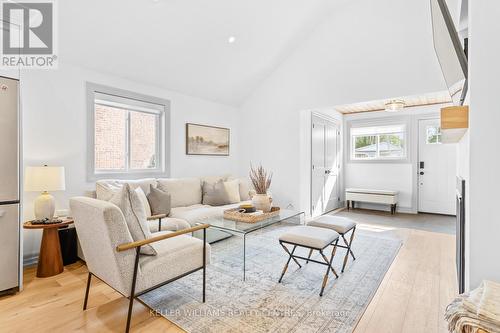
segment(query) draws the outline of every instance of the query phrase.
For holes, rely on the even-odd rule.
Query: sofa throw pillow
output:
[[[146,216],[147,217],[151,216],[152,215],[152,211],[148,200],[146,195],[140,186],[135,189],[135,191],[137,194],[143,205]]]
[[[239,202],[239,184],[237,180],[226,182],[225,183],[222,179],[214,183],[208,182],[203,182],[203,205],[219,206]]]
[[[149,194],[147,195],[147,199],[151,208],[152,215],[164,214],[168,215],[170,213],[171,205],[171,198],[170,194],[166,192],[156,188],[151,185]]]
[[[214,183],[210,182],[203,182],[202,191],[203,189],[203,204],[205,205],[218,206],[227,204],[228,200],[223,180],[222,179]]]
[[[111,200],[112,197],[118,192],[122,189],[122,185],[117,182],[111,181],[100,181],[96,182],[96,198],[100,200],[107,201]]]
[[[108,181],[98,181],[96,184],[96,198],[100,200],[106,201],[110,201],[116,193],[120,192],[123,187],[124,183],[120,183],[120,181]],[[145,193],[141,186],[129,184],[133,188],[134,188],[142,202],[145,210],[146,216],[151,216],[151,210]]]
[[[227,198],[228,203],[232,204],[241,202],[239,189],[240,187],[240,182],[237,178],[233,180],[225,181],[224,183],[224,187],[226,192]]]
[[[114,195],[109,201],[119,207],[123,214],[133,240],[138,241],[151,238],[151,233],[148,226],[147,219],[143,204],[139,196],[136,191],[131,189],[129,184],[124,184],[121,190]],[[153,247],[149,244],[141,247],[141,254],[151,255],[155,255],[157,254]]]
[[[222,176],[203,176],[205,177],[201,177],[200,179],[202,183],[205,182],[214,184],[222,179],[224,181],[228,180],[226,179]]]
[[[109,201],[114,194],[120,190],[125,183],[129,184],[132,189],[141,188],[146,196],[149,192],[150,185],[156,186],[157,181],[153,178],[144,178],[146,179],[130,180],[118,180],[108,179],[98,180],[96,183],[96,198],[100,200]]]

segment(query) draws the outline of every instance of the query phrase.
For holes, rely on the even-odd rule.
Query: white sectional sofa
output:
[[[112,179],[100,180],[96,182],[96,191],[90,195],[101,200],[109,200],[112,193],[120,188],[124,183],[128,183],[133,189],[140,187],[147,196],[151,185],[156,188],[160,182],[163,189],[166,189],[171,196],[171,211],[167,218],[162,219],[162,230],[170,225],[175,224],[180,220],[187,221],[192,227],[197,223],[201,223],[211,218],[218,217],[222,217],[224,210],[237,207],[241,204],[249,202],[251,193],[247,179],[239,179],[240,183],[240,194],[241,202],[219,206],[203,205],[203,192],[202,188],[203,182],[214,182],[220,179],[228,180],[236,178],[229,176],[210,176],[212,177],[190,178],[150,178],[134,180],[120,180]],[[226,238],[231,235],[214,229],[207,229],[207,241],[212,242]],[[158,221],[151,220],[150,223],[150,228],[152,232],[158,231]]]

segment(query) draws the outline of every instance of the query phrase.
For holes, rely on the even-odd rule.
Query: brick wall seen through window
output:
[[[156,154],[157,150],[157,132],[159,119],[158,115],[149,113],[132,111],[99,104],[95,104],[94,130],[95,136],[95,169],[101,171],[111,171],[115,170],[120,171],[127,169],[127,160],[129,157],[128,168],[140,170],[145,169],[154,169],[158,167],[158,163]],[[127,154],[127,146],[130,142],[130,154]],[[128,125],[127,114],[129,118],[130,125]]]

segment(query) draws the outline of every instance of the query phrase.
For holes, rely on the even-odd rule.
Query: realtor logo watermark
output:
[[[0,0],[2,24],[1,61],[0,67],[7,68],[47,68],[45,69],[57,68],[56,39],[56,6],[55,1],[48,0],[42,1],[22,2],[7,0]]]

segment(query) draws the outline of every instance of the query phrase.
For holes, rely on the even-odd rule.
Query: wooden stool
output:
[[[279,241],[281,246],[282,246],[289,256],[288,260],[283,269],[282,273],[278,282],[281,283],[283,277],[292,258],[298,266],[301,267],[297,259],[301,259],[314,262],[319,264],[328,266],[324,276],[320,294],[321,297],[327,283],[330,269],[337,279],[338,275],[332,266],[333,261],[338,241],[339,235],[338,233],[332,230],[327,230],[320,228],[309,226],[298,226],[293,228],[288,232],[280,236]],[[295,255],[294,252],[298,246],[305,248],[310,249],[310,253],[314,250],[318,250],[324,260],[324,262],[319,261]],[[329,260],[322,251],[330,245],[334,245]],[[289,250],[284,244],[288,244],[293,246],[291,253]]]
[[[313,226],[315,227],[328,229],[336,231],[341,236],[343,240],[345,245],[337,245],[338,247],[345,248],[347,251],[345,255],[341,272],[343,273],[348,259],[349,253],[352,257],[354,261],[356,259],[352,251],[351,246],[353,241],[356,228],[356,223],[352,220],[348,218],[344,217],[328,215],[323,215],[308,223],[308,226]],[[352,230],[349,241],[346,240],[345,235]],[[311,257],[312,251],[309,252],[309,258]]]

